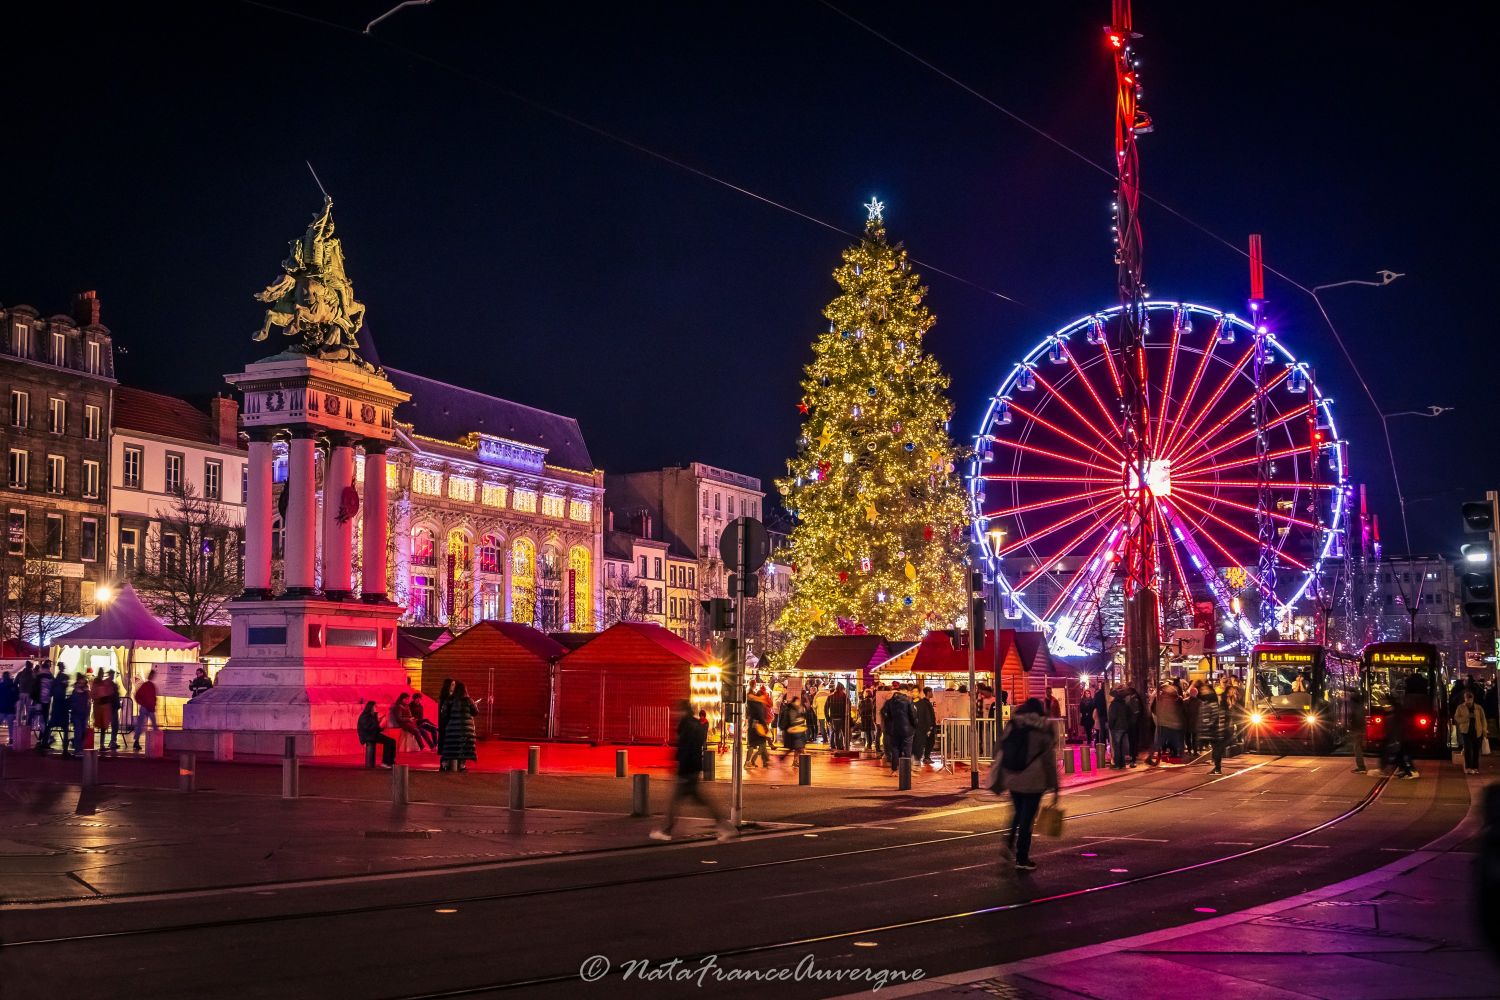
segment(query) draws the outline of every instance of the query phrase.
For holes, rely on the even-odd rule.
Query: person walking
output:
[[[769,715],[766,704],[757,694],[753,692],[746,697],[746,727],[749,752],[745,767],[770,767],[770,761],[767,748]]]
[[[1222,765],[1232,732],[1229,710],[1224,700],[1225,686],[1221,683],[1203,692],[1198,698],[1198,735],[1208,743],[1212,756],[1212,768],[1210,774],[1223,775]]]
[[[1127,766],[1134,767],[1136,762],[1130,755],[1132,720],[1127,691],[1124,687],[1118,687],[1113,690],[1107,713],[1107,724],[1110,737],[1111,756],[1113,769],[1120,770]]]
[[[1354,761],[1353,773],[1369,773],[1365,758],[1368,709],[1368,696],[1362,688],[1358,688],[1350,694],[1348,701],[1348,710],[1351,750]]]
[[[1212,692],[1212,688],[1205,682],[1195,682],[1188,685],[1183,695],[1182,707],[1184,720],[1184,738],[1188,754],[1196,756],[1200,753],[1200,723],[1201,699],[1205,694]]]
[[[149,721],[152,730],[159,730],[156,714],[157,690],[154,682],[155,670],[148,670],[146,679],[138,685],[132,695],[135,706],[134,737],[134,751],[139,752],[142,748],[142,739]]]
[[[68,748],[69,720],[68,677],[60,667],[58,673],[54,679],[48,717],[43,720],[42,734],[35,751],[40,755],[45,755],[50,749],[52,730],[57,730],[65,756]]]
[[[381,752],[380,767],[393,768],[396,758],[396,741],[382,731],[381,720],[374,700],[368,700],[357,722],[357,730],[359,741],[362,745],[378,747]],[[370,766],[374,766],[373,753],[368,759],[372,762]]]
[[[863,738],[863,749],[867,751],[876,749],[874,739],[876,715],[873,689],[866,688],[860,698],[858,707],[860,725]]]
[[[903,685],[899,683],[894,686],[892,695],[881,711],[881,719],[888,759],[892,773],[899,771],[900,758],[912,756],[913,740],[917,724],[917,718],[914,706],[906,694]]]
[[[830,743],[828,722],[826,707],[830,694],[827,686],[820,686],[813,695],[812,704],[815,717],[817,738],[826,743]]]
[[[1013,820],[1005,844],[1018,872],[1034,871],[1037,866],[1030,856],[1033,831],[1044,793],[1050,790],[1056,803],[1060,789],[1054,732],[1045,715],[1045,705],[1039,698],[1029,698],[1019,706],[1006,726],[998,745],[1004,788],[1010,792],[1013,805]]]
[[[110,736],[110,752],[116,752],[118,748],[118,733],[124,697],[120,676],[117,671],[111,671],[109,677],[112,688],[111,699]]]
[[[850,701],[842,683],[835,683],[834,689],[829,695],[824,708],[829,728],[830,749],[834,751],[847,751],[849,747],[849,723]]]
[[[413,722],[418,732],[418,743],[419,749],[435,749],[437,745],[437,727],[425,717],[425,704],[421,692],[412,693],[410,704],[410,711]]]
[[[699,782],[703,768],[704,749],[707,741],[707,730],[694,715],[690,701],[681,701],[677,707],[678,716],[676,758],[677,764],[675,780],[661,827],[651,830],[648,837],[657,841],[671,841],[678,810],[685,801],[695,801],[708,812],[718,827],[718,840],[723,841],[733,838],[736,831],[721,815],[711,801],[704,797]]]
[[[1088,746],[1094,743],[1093,737],[1095,721],[1094,716],[1095,703],[1093,693],[1085,687],[1078,703],[1079,724],[1084,736],[1085,753]]]
[[[1133,687],[1127,687],[1125,694],[1126,705],[1129,715],[1128,745],[1129,751],[1129,765],[1133,767],[1137,764],[1140,738],[1141,720],[1144,714],[1142,700],[1139,692]]]
[[[17,716],[27,723],[36,723],[39,728],[44,728],[49,711],[53,685],[55,681],[51,671],[51,664],[43,661],[38,667],[31,694],[30,718]]]
[[[914,763],[924,763],[930,765],[932,761],[931,753],[938,725],[930,687],[923,687],[921,696],[914,704],[915,725],[911,752]]]
[[[111,673],[106,671],[94,684],[90,690],[90,694],[93,700],[93,726],[98,732],[97,742],[100,750],[104,749],[105,737],[114,721],[115,684],[111,679]]]
[[[1411,760],[1405,749],[1403,738],[1409,725],[1410,711],[1401,700],[1397,700],[1390,706],[1386,718],[1386,737],[1382,757],[1382,771],[1387,774],[1394,774],[1397,778],[1410,780],[1420,777],[1420,773],[1413,768]]]
[[[1184,718],[1181,695],[1176,686],[1169,682],[1161,685],[1152,704],[1152,716],[1156,729],[1152,755],[1148,760],[1149,765],[1156,766],[1164,756],[1170,755],[1175,758],[1180,758],[1183,752],[1183,740]]]
[[[454,685],[450,702],[447,725],[442,735],[440,769],[466,772],[468,762],[477,760],[476,751],[476,729],[477,705],[468,695],[464,681],[456,681]]]
[[[65,745],[64,757],[75,756],[83,751],[85,742],[85,733],[89,725],[90,710],[92,702],[90,690],[85,675],[81,673],[77,675],[74,687],[68,701],[73,740],[72,753],[68,753]]]
[[[789,754],[795,758],[800,758],[807,740],[808,728],[805,715],[801,706],[799,696],[792,694],[783,703],[779,723],[783,734],[782,745],[785,751],[783,759]]]
[[[1463,690],[1462,701],[1454,712],[1453,718],[1459,737],[1464,757],[1465,774],[1480,774],[1478,765],[1481,742],[1487,735],[1487,720],[1483,708],[1476,700],[1472,686]]]

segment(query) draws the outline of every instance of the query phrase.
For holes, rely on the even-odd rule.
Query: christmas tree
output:
[[[880,202],[872,200],[862,240],[844,252],[842,265],[833,273],[841,292],[824,311],[830,326],[813,344],[814,360],[805,368],[799,412],[805,415],[797,453],[777,487],[794,519],[789,558],[794,571],[792,596],[778,624],[788,637],[787,653],[796,658],[813,635],[865,631],[897,640],[917,639],[928,628],[949,628],[964,611],[966,499],[956,467],[958,452],[947,430],[953,407],[945,394],[950,382],[934,358],[923,350],[923,338],[935,321],[923,302],[926,291],[910,268],[905,248],[888,242]]]

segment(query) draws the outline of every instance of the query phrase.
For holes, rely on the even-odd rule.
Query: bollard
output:
[[[525,799],[527,772],[518,769],[509,771],[508,794],[508,808],[513,811],[524,811],[526,807]]]
[[[808,754],[803,754],[798,759],[797,765],[798,773],[798,784],[804,786],[809,786],[812,782],[811,756]]]
[[[96,749],[91,748],[83,751],[82,758],[82,772],[81,783],[84,788],[96,786],[98,782],[98,753]]]
[[[623,749],[616,751],[616,778],[623,778],[627,776],[628,760],[628,752]]]
[[[898,790],[907,791],[911,789],[912,785],[912,758],[904,756],[899,759],[898,772]]]
[[[705,753],[703,760],[702,779],[708,782],[712,782],[716,780],[716,767],[717,755],[712,753]]]
[[[631,815],[638,817],[649,816],[649,774],[636,774],[632,776]]]
[[[400,764],[394,764],[391,770],[391,795],[393,804],[400,805],[405,805],[409,803],[409,766]]]
[[[282,790],[281,794],[283,799],[296,799],[299,795],[299,765],[296,749],[296,736],[287,736],[284,740],[284,748],[282,764]]]
[[[527,774],[536,776],[539,772],[540,757],[541,747],[533,745],[528,747],[528,753]]]
[[[185,792],[193,792],[196,788],[196,752],[189,751],[179,754],[179,790]]]
[[[1081,771],[1088,774],[1092,769],[1092,755],[1093,749],[1090,744],[1086,743],[1080,747],[1080,759]]]
[[[1063,756],[1063,764],[1064,774],[1070,775],[1075,773],[1075,756],[1072,747],[1066,747]]]

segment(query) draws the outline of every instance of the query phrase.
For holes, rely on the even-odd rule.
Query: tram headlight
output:
[[[1318,717],[1313,713],[1309,712],[1305,714],[1304,718],[1306,725],[1315,726],[1318,724]]]
[[[1261,712],[1252,712],[1250,715],[1249,720],[1252,725],[1261,725],[1264,719]]]

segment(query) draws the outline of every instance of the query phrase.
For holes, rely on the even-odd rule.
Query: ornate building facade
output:
[[[594,631],[603,616],[603,473],[594,467],[576,420],[389,367],[385,375],[412,399],[399,410],[396,438],[387,471],[391,505],[392,591],[410,623],[462,628],[484,619],[516,621],[547,631]]]

